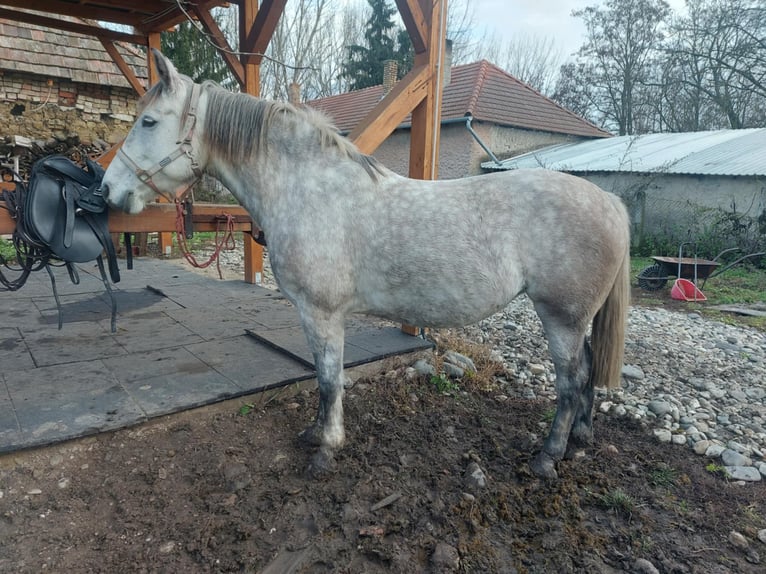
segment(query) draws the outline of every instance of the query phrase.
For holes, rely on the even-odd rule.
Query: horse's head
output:
[[[173,64],[158,51],[152,51],[160,79],[140,100],[138,118],[106,172],[102,182],[102,189],[110,206],[133,214],[141,212],[146,204],[160,194],[171,201],[181,196],[198,180],[202,172],[198,160],[196,144],[199,139],[195,131],[200,86],[178,73]]]

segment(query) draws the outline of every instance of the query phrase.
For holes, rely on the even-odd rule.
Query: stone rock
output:
[[[444,542],[440,542],[436,546],[431,557],[431,562],[436,571],[442,572],[444,571],[457,570],[460,565],[459,551],[456,548]]]
[[[426,376],[432,376],[436,375],[436,371],[433,365],[424,359],[419,359],[411,366],[419,375]]]
[[[645,559],[639,558],[634,562],[633,567],[633,571],[639,574],[660,574],[658,569],[649,561]]]
[[[760,541],[765,544],[766,544],[766,528],[759,530],[757,536]]]
[[[726,448],[722,445],[716,444],[711,444],[705,453],[705,456],[709,458],[714,458],[719,457]]]
[[[736,531],[730,531],[728,538],[729,542],[735,547],[742,550],[747,549],[749,545],[748,541],[746,537],[740,533]]]
[[[449,350],[444,353],[444,360],[460,368],[464,371],[468,371],[476,373],[477,369],[472,359],[454,351]]]
[[[757,469],[751,466],[732,466],[726,465],[725,468],[731,479],[736,480],[740,480],[748,482],[757,482],[762,480],[762,475]]]
[[[647,406],[648,410],[656,415],[658,418],[673,411],[672,405],[666,401],[657,399],[656,399],[649,402]]]
[[[699,442],[695,443],[693,448],[696,454],[704,455],[711,444],[708,440],[700,440]]]
[[[465,374],[464,369],[449,362],[444,362],[442,365],[445,374],[449,377],[453,379],[461,379]]]
[[[670,430],[664,429],[654,429],[654,434],[660,442],[665,443],[670,443],[672,440],[672,434]]]
[[[632,365],[624,365],[621,372],[623,377],[630,379],[637,380],[641,380],[645,378],[645,373],[640,367]]]
[[[749,466],[753,463],[750,458],[731,449],[725,449],[721,454],[722,462],[727,466]]]
[[[671,439],[673,444],[682,445],[686,444],[687,443],[687,439],[686,435],[682,434],[672,434],[672,435]]]
[[[528,366],[531,373],[536,376],[544,374],[546,371],[544,365],[537,363],[530,363]]]
[[[471,490],[477,490],[485,488],[487,484],[487,479],[484,472],[476,462],[471,462],[467,468],[464,477],[465,485]]]

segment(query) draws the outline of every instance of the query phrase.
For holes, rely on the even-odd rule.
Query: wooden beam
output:
[[[444,38],[446,31],[446,0],[421,0],[421,2],[432,2],[432,11],[429,19],[430,23],[427,52],[415,55],[415,64],[424,66],[432,72],[426,87],[426,96],[413,111],[411,127],[409,176],[418,179],[438,179],[438,154],[440,139],[442,80],[443,74],[441,68],[444,63]]]
[[[424,13],[417,1],[418,0],[395,0],[401,17],[412,42],[414,51],[417,54],[426,51],[426,40],[428,36],[428,22]]]
[[[251,61],[244,55],[247,39],[253,28],[258,12],[258,0],[242,0],[239,12],[240,19],[239,24],[240,35],[239,42],[241,55],[240,59],[243,65],[244,71],[244,82],[242,88],[244,93],[256,96],[260,95],[260,64]]]
[[[422,64],[412,69],[367,115],[348,136],[363,153],[371,154],[427,95],[431,73],[427,65]]]
[[[28,0],[3,0],[3,5],[26,9],[31,8],[37,11],[56,15],[61,14],[72,17],[99,21],[112,22],[130,26],[139,29],[140,23],[158,9],[153,5],[149,12],[144,13],[134,10],[120,10],[108,7],[89,5],[82,3],[68,3],[64,4],[58,0],[35,0],[34,5]],[[18,17],[12,17],[17,21],[28,21]],[[52,27],[60,29],[58,25]],[[23,15],[30,16],[28,12]],[[61,19],[56,22],[62,23]]]
[[[176,232],[176,205],[167,203],[150,203],[140,214],[132,215],[119,211],[109,210],[109,233],[136,232]],[[235,217],[235,230],[259,232],[256,225],[255,229],[248,212],[241,205],[219,204],[201,204],[194,204],[192,210],[194,227],[194,231],[214,231],[219,228],[225,223],[227,214]]]
[[[117,50],[113,42],[105,37],[100,36],[98,38],[117,66],[138,95],[140,96],[144,94],[146,89],[141,82],[136,76],[133,71]]]
[[[252,233],[243,233],[244,245],[244,264],[245,282],[262,285],[264,265],[264,249],[262,245],[256,242]],[[240,52],[246,52],[245,46],[254,26],[259,11],[258,0],[240,0],[239,13],[239,40]],[[243,92],[254,96],[260,96],[260,63],[251,61],[243,54],[239,56],[243,66],[244,78],[242,86]]]
[[[232,49],[218,25],[212,17],[209,11],[202,9],[195,5],[193,8],[193,13],[201,23],[212,40],[219,49],[220,54],[229,68],[235,76],[240,85],[244,85],[244,70],[242,65],[237,58],[234,50]]]
[[[141,35],[131,34],[111,30],[98,26],[73,22],[68,21],[15,10],[11,10],[0,7],[0,18],[7,19],[50,28],[92,36],[102,37],[114,41],[122,41],[140,45],[146,45],[146,37]]]
[[[273,35],[280,18],[284,10],[287,0],[263,0],[254,21],[249,29],[245,40],[240,47],[245,54],[245,63],[259,64],[262,60],[262,54],[264,54]]]
[[[137,233],[150,232],[176,232],[176,205],[167,203],[150,203],[140,215],[129,215],[121,211],[109,210],[109,233],[133,232]],[[258,233],[258,228],[253,223],[248,213],[242,206],[225,204],[194,204],[193,211],[193,219],[196,231],[215,231],[224,219],[226,214],[232,214],[235,218],[235,229],[238,230]],[[16,222],[10,216],[8,210],[0,208],[0,234],[12,234],[16,226]]]

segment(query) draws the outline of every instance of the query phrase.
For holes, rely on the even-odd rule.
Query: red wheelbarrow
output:
[[[766,252],[753,253],[743,256],[724,266],[717,260],[725,254],[741,250],[737,247],[724,250],[711,260],[695,257],[683,257],[684,246],[691,242],[681,243],[679,250],[679,257],[651,256],[655,263],[643,269],[637,276],[639,288],[649,291],[657,291],[664,287],[669,279],[677,278],[670,293],[675,298],[695,301],[706,300],[700,289],[708,279],[719,275],[746,260],[763,256]],[[701,279],[701,286],[696,286]]]

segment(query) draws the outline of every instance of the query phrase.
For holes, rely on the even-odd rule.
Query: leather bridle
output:
[[[180,203],[202,176],[203,172],[193,154],[192,142],[197,116],[197,111],[201,89],[200,85],[193,83],[192,88],[186,103],[179,130],[178,139],[176,143],[180,146],[174,151],[160,160],[154,165],[147,169],[142,169],[124,150],[122,145],[118,151],[117,155],[134,173],[139,179],[156,193],[172,203]],[[196,177],[184,189],[171,193],[164,192],[157,187],[152,178],[179,157],[187,157],[191,163],[191,169]]]

